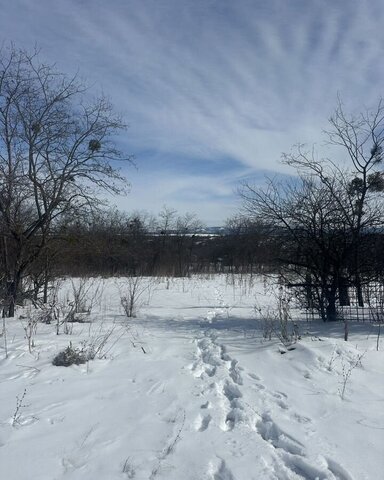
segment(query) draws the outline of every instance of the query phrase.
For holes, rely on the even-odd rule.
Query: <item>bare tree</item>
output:
[[[83,84],[75,77],[70,78],[56,71],[55,67],[40,63],[37,52],[30,53],[10,47],[0,50],[0,231],[2,246],[2,267],[6,274],[6,298],[9,316],[13,316],[15,305],[20,296],[23,275],[38,257],[47,243],[52,226],[59,217],[84,208],[91,208],[97,204],[96,195],[100,189],[115,193],[121,192],[126,182],[117,169],[112,166],[116,160],[127,160],[115,146],[113,138],[124,126],[119,116],[115,115],[109,101],[103,96],[93,99]]]
[[[242,192],[245,210],[259,221],[263,221],[269,230],[269,235],[275,238],[275,245],[279,243],[275,251],[288,282],[300,285],[307,281],[310,276],[312,285],[311,294],[316,291],[316,298],[312,299],[321,313],[322,317],[330,319],[335,313],[335,305],[338,283],[343,267],[343,259],[345,248],[343,224],[339,211],[335,209],[332,200],[325,189],[318,183],[309,178],[301,177],[290,182],[280,183],[271,180],[266,189],[254,189],[248,185]]]
[[[336,299],[342,304],[348,303],[348,286],[355,286],[361,306],[363,302],[361,282],[374,274],[371,263],[366,261],[366,256],[370,253],[373,234],[384,224],[383,205],[384,177],[381,166],[383,160],[382,147],[384,140],[384,105],[381,100],[375,109],[356,116],[347,117],[340,102],[330,122],[331,127],[327,134],[330,145],[344,148],[344,162],[338,162],[327,159],[319,159],[314,150],[307,151],[301,144],[294,153],[283,155],[283,161],[295,169],[298,177],[288,182],[270,179],[266,188],[260,189],[246,183],[241,193],[247,213],[270,227],[272,234],[281,238],[280,261],[297,277],[302,277],[302,283],[317,295],[317,305],[324,319],[333,320],[337,318]]]

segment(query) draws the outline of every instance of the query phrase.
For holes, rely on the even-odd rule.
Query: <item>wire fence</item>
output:
[[[337,317],[340,320],[345,320],[359,322],[384,323],[384,284],[379,282],[373,282],[362,287],[360,295],[358,295],[356,287],[348,287],[344,300],[347,298],[347,304],[341,305],[340,301],[336,301]],[[307,302],[303,301],[303,297],[298,297],[294,306],[295,313],[298,317],[307,321],[312,321],[322,319],[318,308],[315,307],[315,302],[311,301]],[[290,287],[286,287],[288,291]]]

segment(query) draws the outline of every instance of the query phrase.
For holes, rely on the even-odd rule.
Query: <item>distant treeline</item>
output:
[[[45,250],[29,267],[28,274],[36,278],[44,278],[68,275],[78,276],[87,275],[104,275],[186,276],[195,273],[278,273],[288,263],[298,263],[304,253],[283,230],[279,231],[238,217],[229,220],[224,228],[220,229],[220,233],[210,234],[194,216],[177,217],[172,210],[175,221],[171,222],[157,223],[145,216],[137,214],[133,216],[114,211],[103,213],[102,217],[93,218],[91,222],[82,221],[68,222],[57,227],[47,240]],[[370,232],[365,235],[365,269],[376,275],[384,274],[384,234],[380,232]],[[9,245],[4,241],[0,243],[1,258],[12,255]]]
[[[52,275],[106,275],[188,276],[193,273],[232,273],[265,271],[277,268],[276,241],[272,238],[265,237],[259,232],[234,232],[228,231],[219,235],[173,231],[153,233],[142,229],[129,233],[119,233],[106,230],[91,231],[73,230],[69,232],[62,233],[52,237],[47,252],[47,258],[52,264]]]

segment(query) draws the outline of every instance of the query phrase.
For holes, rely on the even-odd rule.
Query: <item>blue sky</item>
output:
[[[41,60],[56,63],[59,70],[72,74],[78,70],[88,83],[108,94],[130,127],[121,141],[127,152],[135,155],[137,167],[126,170],[133,188],[127,197],[112,200],[121,208],[127,210],[148,210],[156,215],[165,204],[181,212],[195,212],[201,220],[210,225],[219,225],[238,208],[239,202],[235,192],[240,179],[249,178],[261,183],[264,173],[287,172],[280,162],[281,154],[299,142],[320,145],[324,140],[322,133],[340,94],[349,111],[360,111],[366,106],[374,106],[384,91],[384,2],[380,0],[52,0],[2,0],[0,21],[0,41],[13,41],[19,47],[30,49],[36,44],[41,48]]]

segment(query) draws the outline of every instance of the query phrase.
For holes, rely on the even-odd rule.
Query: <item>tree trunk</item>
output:
[[[338,285],[339,292],[340,306],[350,306],[350,299],[349,295],[347,282],[345,278],[341,277],[339,280],[339,287]]]
[[[344,319],[344,340],[347,341],[348,341],[349,329],[348,320],[346,319]]]
[[[364,307],[364,303],[363,292],[360,277],[358,274],[356,277],[356,290],[358,302],[359,307]]]
[[[46,304],[47,304],[48,300],[48,292],[49,280],[49,276],[46,274],[44,278],[43,293],[43,303]]]
[[[21,277],[21,271],[14,272],[13,279],[9,282],[7,295],[8,303],[8,317],[14,317],[15,313],[15,308],[17,300],[19,296],[20,283]]]
[[[336,288],[337,287],[333,286],[327,291],[327,297],[326,316],[326,320],[329,321],[336,321],[337,319],[336,298]]]

